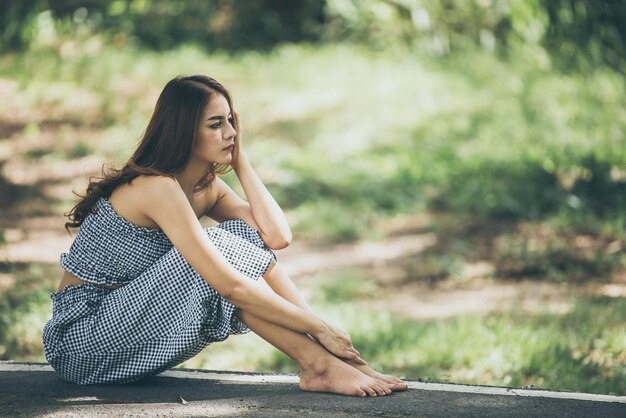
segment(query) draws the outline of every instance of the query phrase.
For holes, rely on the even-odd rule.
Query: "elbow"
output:
[[[286,233],[266,241],[265,243],[267,247],[273,250],[278,250],[286,248],[291,242],[293,237],[291,231],[289,231]]]
[[[245,307],[246,303],[249,299],[250,291],[249,287],[246,282],[242,282],[230,288],[221,295],[228,301],[238,307]]]

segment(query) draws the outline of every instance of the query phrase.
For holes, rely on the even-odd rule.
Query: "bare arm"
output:
[[[275,292],[283,298],[297,306],[313,314],[312,310],[293,282],[281,266],[276,266],[270,275],[265,278],[267,285]],[[341,329],[329,323],[324,321],[327,327],[334,333],[341,336],[351,343],[351,338],[349,334]],[[318,337],[312,336],[316,339]]]
[[[314,313],[298,289],[284,269],[282,265],[277,265],[271,273],[264,278],[266,283],[273,291],[286,300],[307,311],[312,313]]]
[[[334,334],[324,321],[312,313],[284,299],[272,291],[247,278],[233,267],[206,235],[184,193],[175,180],[163,177],[151,177],[142,197],[144,213],[158,224],[181,254],[206,282],[210,285],[223,297],[235,305],[264,320],[304,334],[309,334],[324,342],[324,346],[338,356],[363,362],[358,353],[351,345],[350,341]]]
[[[238,218],[242,219],[251,226],[259,230],[261,236],[266,245],[272,249],[281,249],[287,246],[293,237],[286,218],[282,210],[267,189],[244,154],[241,145],[242,126],[238,114],[233,110],[235,125],[237,131],[231,164],[241,184],[248,201],[243,200],[222,181],[218,179],[217,184],[219,191],[217,202],[207,215],[219,222],[229,219]]]
[[[295,331],[307,333],[320,331],[323,327],[323,321],[317,317],[263,288],[237,271],[214,245],[203,230],[182,190],[174,180],[161,177],[150,178],[150,190],[146,192],[144,209],[147,215],[156,222],[183,256],[205,281],[209,284],[221,295],[236,305],[267,321],[278,324]]]

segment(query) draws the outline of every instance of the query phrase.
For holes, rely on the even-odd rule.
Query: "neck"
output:
[[[202,163],[190,161],[186,168],[182,172],[175,176],[175,177],[183,191],[187,196],[191,196],[193,194],[195,187],[198,183],[204,176],[206,173],[207,167],[206,163]]]

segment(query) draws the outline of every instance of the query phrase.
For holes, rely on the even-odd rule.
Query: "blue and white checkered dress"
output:
[[[90,215],[85,218],[68,253],[61,254],[61,267],[88,283],[77,286],[68,285],[63,291],[52,293],[53,315],[44,328],[43,336],[46,358],[63,379],[81,384],[125,383],[156,374],[191,358],[212,342],[225,340],[230,334],[242,334],[250,331],[234,314],[236,307],[218,294],[184,259],[161,230],[136,226],[117,215],[106,199],[100,198]],[[259,233],[241,220],[230,220],[204,230],[216,246],[236,269],[252,279],[257,279],[265,273],[275,256],[271,250],[265,247]],[[99,285],[124,285],[116,289],[103,288]]]

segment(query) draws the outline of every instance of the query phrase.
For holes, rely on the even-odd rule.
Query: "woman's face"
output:
[[[214,94],[205,109],[198,123],[197,132],[197,139],[194,151],[194,157],[203,161],[221,164],[227,164],[231,162],[236,132],[232,124],[233,120],[230,108],[228,102],[225,97],[220,94]]]

